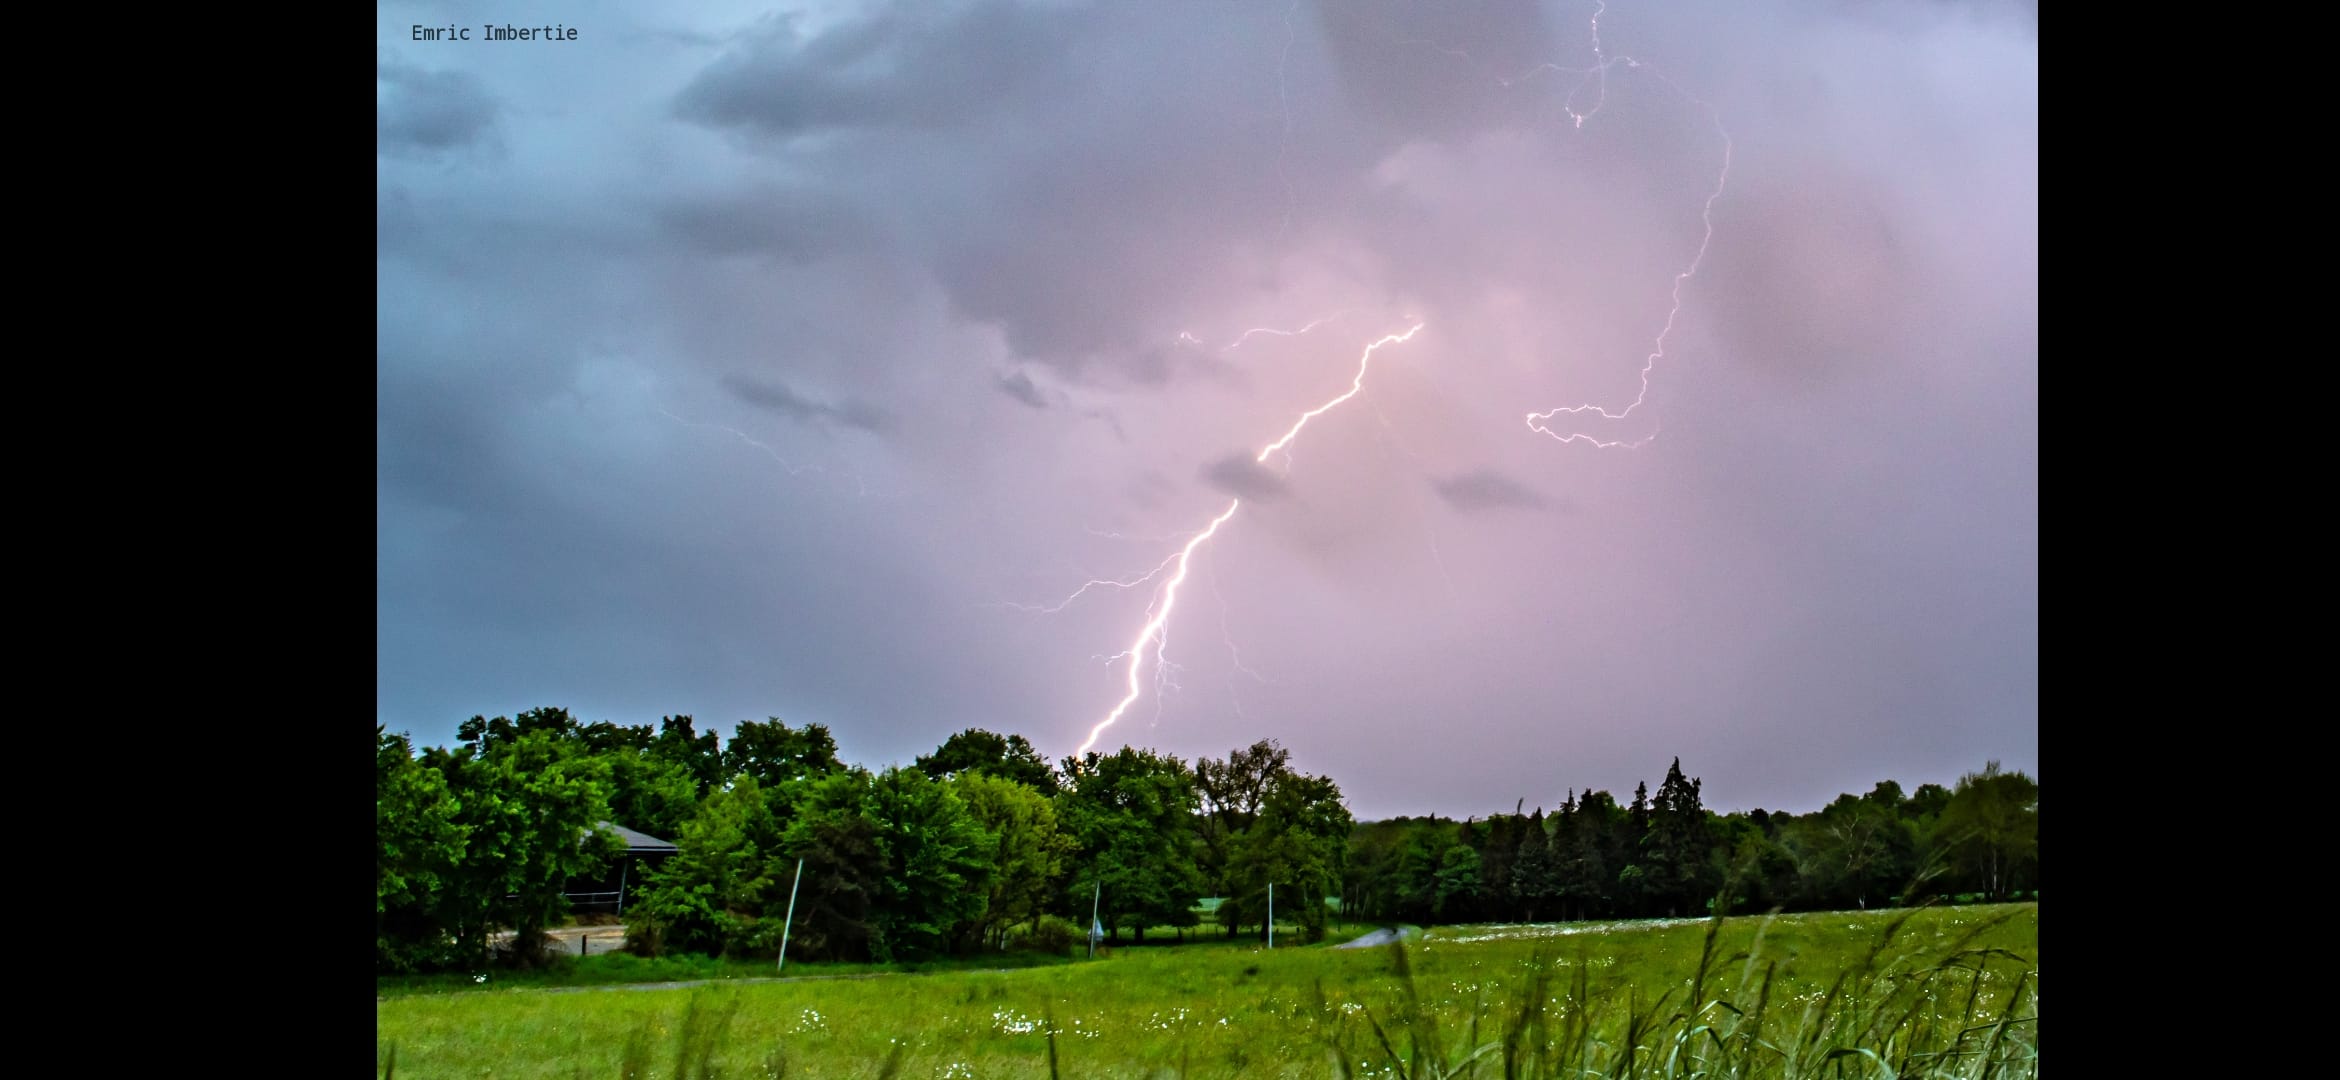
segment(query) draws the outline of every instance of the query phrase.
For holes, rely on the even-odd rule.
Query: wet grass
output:
[[[377,998],[516,990],[567,990],[678,982],[771,980],[777,978],[854,978],[884,975],[1029,968],[1075,963],[1075,955],[1053,956],[1029,952],[1011,952],[946,958],[932,961],[879,964],[791,963],[782,971],[772,959],[721,959],[692,955],[645,958],[623,953],[585,957],[553,956],[545,966],[530,971],[483,965],[478,971],[405,976],[377,976]]]
[[[1404,947],[1354,950],[1323,948],[1123,949],[1099,961],[1034,968],[586,993],[490,987],[460,994],[408,994],[377,1002],[377,1073],[409,1077],[1120,1076],[1586,1077],[2037,1076],[2037,904],[2013,905],[1570,927],[1442,928]]]

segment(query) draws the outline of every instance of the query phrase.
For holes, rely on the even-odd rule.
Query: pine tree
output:
[[[1636,916],[1643,914],[1650,883],[1648,852],[1652,816],[1646,782],[1638,782],[1634,799],[1628,808],[1626,825],[1622,838],[1622,850],[1615,864],[1618,868],[1618,902],[1626,914]]]
[[[1540,911],[1548,916],[1559,891],[1557,865],[1545,827],[1545,819],[1540,808],[1527,820],[1519,838],[1516,856],[1513,864],[1514,896],[1524,910],[1526,921],[1535,922]]]
[[[1660,902],[1666,904],[1671,914],[1694,913],[1704,890],[1709,846],[1705,817],[1699,794],[1701,781],[1684,777],[1676,756],[1657,793],[1651,818],[1647,847],[1652,884]]]
[[[1487,918],[1508,920],[1517,918],[1514,890],[1513,865],[1523,819],[1516,815],[1497,815],[1489,819],[1479,847],[1479,907]]]

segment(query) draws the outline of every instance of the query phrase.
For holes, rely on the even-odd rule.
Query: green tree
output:
[[[1470,844],[1458,842],[1447,848],[1442,855],[1436,874],[1436,890],[1432,913],[1440,920],[1468,918],[1473,904],[1480,892],[1480,856]]]
[[[588,753],[596,755],[638,755],[647,751],[652,741],[652,730],[646,725],[619,725],[604,720],[577,729],[576,734]]]
[[[1646,913],[1652,881],[1646,863],[1652,816],[1645,781],[1637,784],[1634,800],[1627,809],[1625,825],[1614,837],[1619,847],[1613,851],[1610,865],[1617,867],[1615,901],[1622,914],[1635,917]]]
[[[876,776],[871,801],[887,871],[873,910],[873,960],[916,959],[946,952],[953,928],[980,915],[994,871],[995,837],[987,834],[951,785],[936,781],[916,769],[890,768]]]
[[[980,772],[1017,782],[1048,796],[1056,795],[1060,787],[1056,774],[1043,756],[1024,736],[1017,734],[1003,736],[978,728],[969,728],[951,736],[932,754],[918,756],[915,765],[933,779],[945,780],[964,773]]]
[[[1870,900],[1887,901],[1911,885],[1918,866],[1915,828],[1898,814],[1904,800],[1894,798],[1899,785],[1881,785],[1868,796],[1841,795],[1817,813],[1796,816],[1784,814],[1771,815],[1783,844],[1794,854],[1798,868],[1800,906],[1824,908],[1866,907]]]
[[[1655,896],[1671,915],[1700,912],[1715,883],[1708,880],[1707,870],[1710,840],[1707,834],[1707,815],[1700,802],[1701,780],[1683,777],[1678,756],[1674,759],[1660,785],[1650,814],[1644,853]]]
[[[1760,809],[1750,814],[1726,815],[1713,825],[1714,845],[1709,856],[1712,879],[1719,881],[1723,908],[1732,913],[1783,906],[1794,898],[1797,885],[1795,857],[1758,822],[1756,815],[1764,813]]]
[[[1513,862],[1514,896],[1523,909],[1526,921],[1534,922],[1540,913],[1549,914],[1557,905],[1562,886],[1559,864],[1540,807],[1528,819],[1520,834]]]
[[[992,868],[988,858],[993,843],[952,788],[915,769],[890,768],[878,775],[857,767],[825,776],[807,786],[798,816],[786,830],[787,851],[805,857],[808,894],[798,917],[808,923],[807,947],[835,958],[884,962],[933,956],[946,950],[952,930],[980,913],[988,892]]]
[[[812,723],[797,731],[775,717],[766,722],[745,721],[737,725],[722,755],[724,774],[727,778],[744,774],[752,776],[767,790],[794,780],[826,776],[845,769],[837,757],[834,739],[825,724]]]
[[[731,788],[716,790],[673,837],[678,850],[648,875],[646,885],[626,911],[629,944],[651,954],[678,951],[717,955],[756,949],[766,934],[760,924],[775,903],[784,902],[787,882],[778,876],[783,869],[781,824],[765,792],[752,776],[743,776]]]
[[[1479,867],[1480,895],[1477,911],[1485,918],[1513,920],[1516,916],[1513,865],[1526,818],[1517,812],[1524,804],[1523,798],[1512,815],[1496,815],[1474,830],[1473,845],[1480,853]]]
[[[1208,887],[1224,897],[1230,889],[1225,879],[1234,840],[1253,825],[1273,783],[1290,772],[1289,753],[1273,740],[1262,740],[1247,748],[1232,750],[1226,760],[1200,758],[1194,764],[1195,790],[1201,815],[1195,826],[1204,850],[1199,861]]]
[[[1094,752],[1063,762],[1067,788],[1058,798],[1059,826],[1076,841],[1076,849],[1065,895],[1066,906],[1084,923],[1097,887],[1102,886],[1102,920],[1117,941],[1120,928],[1134,928],[1142,942],[1144,928],[1151,925],[1194,926],[1202,879],[1194,858],[1193,823],[1195,804],[1193,776],[1184,762],[1174,756],[1126,747],[1109,756]]]
[[[1427,887],[1415,888],[1409,871],[1421,878],[1429,872],[1417,869],[1424,860],[1416,856],[1409,864],[1409,848],[1417,844],[1417,836],[1435,820],[1400,817],[1386,821],[1356,824],[1350,834],[1342,894],[1344,913],[1354,918],[1380,920],[1402,919],[1413,913],[1410,895],[1429,896]],[[1427,915],[1426,899],[1419,914]],[[1428,866],[1434,871],[1436,860],[1428,860]]]
[[[516,718],[497,717],[491,720],[478,715],[458,725],[458,738],[462,746],[471,749],[477,757],[490,755],[527,734],[543,733],[562,743],[581,737],[583,727],[565,708],[541,707],[520,713]]]
[[[1230,839],[1226,898],[1217,911],[1221,922],[1231,929],[1257,921],[1265,935],[1268,886],[1281,886],[1279,910],[1300,923],[1305,942],[1321,941],[1325,931],[1327,894],[1341,885],[1352,821],[1337,785],[1330,779],[1284,769],[1270,781],[1251,823]]]
[[[868,960],[873,954],[872,941],[877,937],[872,912],[881,895],[887,855],[871,805],[872,776],[864,768],[852,767],[804,782],[784,837],[785,854],[804,859],[803,882],[791,951],[809,958]]]
[[[459,806],[457,821],[467,832],[465,857],[448,879],[445,908],[460,956],[485,957],[491,932],[500,926],[515,930],[514,958],[529,964],[543,957],[544,930],[567,912],[566,885],[570,878],[599,875],[623,849],[614,835],[593,827],[609,817],[607,763],[585,753],[570,728],[537,723],[504,738],[488,738],[453,752],[433,750],[422,761],[440,771]],[[522,716],[565,715],[558,710],[539,710]]]
[[[410,736],[392,733],[377,725],[377,972],[393,973],[423,970],[445,963],[452,939],[442,918],[441,892],[463,859],[468,830],[458,821],[460,807],[441,773],[416,762]]]
[[[1936,826],[1936,835],[1967,879],[1990,898],[2002,900],[2021,887],[2033,870],[2037,852],[2039,784],[2023,772],[2004,772],[1997,761],[1989,761],[1982,772],[1962,775]]]
[[[672,840],[680,830],[700,809],[701,793],[695,778],[684,764],[650,753],[621,747],[600,755],[609,770],[611,820],[615,823],[662,839]]]
[[[650,757],[680,765],[694,780],[696,799],[704,799],[727,779],[717,732],[695,732],[693,718],[688,715],[662,717],[659,731],[649,746]]]
[[[1562,858],[1562,872],[1568,895],[1577,906],[1578,918],[1595,918],[1618,914],[1616,875],[1623,865],[1624,834],[1630,823],[1627,814],[1607,791],[1589,790],[1579,797],[1573,820],[1573,839]]]
[[[1036,924],[1057,892],[1075,842],[1059,830],[1054,802],[1035,789],[1017,781],[977,770],[959,773],[951,782],[973,819],[993,841],[988,858],[992,870],[988,892],[979,915],[962,923],[961,944],[980,941],[987,946],[1004,946],[1007,929],[1021,923]]]
[[[1904,819],[1919,823],[1922,831],[1931,826],[1952,799],[1952,792],[1940,784],[1928,783],[1922,785],[1906,800],[1899,806],[1899,812]]]
[[[1451,850],[1463,845],[1459,823],[1433,816],[1408,823],[1406,834],[1397,854],[1393,885],[1396,912],[1402,918],[1423,922],[1436,920],[1443,906],[1441,894],[1441,871],[1447,867]],[[1476,857],[1473,853],[1468,886],[1476,894]]]

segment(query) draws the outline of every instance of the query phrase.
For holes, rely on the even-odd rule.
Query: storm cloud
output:
[[[1289,497],[1291,488],[1280,475],[1255,460],[1252,455],[1239,452],[1210,463],[1202,469],[1201,475],[1214,489],[1241,499],[1268,501]]]
[[[1472,512],[1512,508],[1523,509],[1543,509],[1553,504],[1546,497],[1496,471],[1482,469],[1446,477],[1433,478],[1431,484],[1436,493],[1450,506],[1459,511]]]
[[[377,153],[395,156],[429,156],[471,145],[484,145],[491,142],[499,109],[478,78],[468,72],[424,69],[395,62],[377,65]]]
[[[1027,373],[1015,372],[998,377],[996,384],[1001,391],[1017,401],[1036,409],[1048,408],[1047,400]]]
[[[884,431],[891,423],[883,411],[867,403],[849,399],[837,404],[816,401],[799,394],[784,383],[735,373],[723,377],[722,385],[740,400],[799,422],[810,423],[835,423],[872,432]]]

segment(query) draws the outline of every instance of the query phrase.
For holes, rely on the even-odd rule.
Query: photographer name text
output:
[[[557,23],[543,26],[518,26],[511,24],[486,24],[478,27],[476,36],[472,27],[456,26],[433,27],[416,24],[412,25],[412,41],[577,41],[580,31]]]

